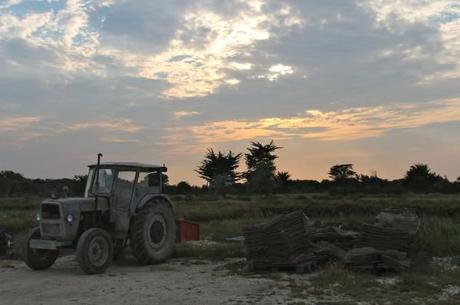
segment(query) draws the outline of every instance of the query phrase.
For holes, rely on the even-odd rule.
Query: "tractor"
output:
[[[172,255],[175,246],[176,230],[175,208],[173,203],[163,192],[164,173],[168,169],[164,166],[127,162],[111,163],[113,162],[100,163],[102,154],[98,154],[97,163],[89,166],[88,178],[83,198],[50,198],[41,202],[37,218],[39,225],[31,230],[24,239],[23,258],[27,266],[34,270],[43,270],[53,265],[57,258],[61,249],[75,249],[79,266],[86,274],[96,274],[105,272],[113,259],[118,257],[128,245],[140,264],[150,264],[162,262]]]

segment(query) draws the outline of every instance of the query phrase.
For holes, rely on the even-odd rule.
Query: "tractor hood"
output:
[[[87,211],[92,211],[95,209],[95,205],[96,197],[75,197],[73,198],[66,198],[48,199],[42,202],[42,204],[57,204],[61,206],[64,211],[78,211],[82,212]],[[98,197],[98,209],[103,211],[108,209],[108,199],[104,197]]]
[[[94,211],[96,203],[96,197],[83,197],[81,198],[61,198],[44,200],[41,204],[40,211],[40,232],[42,237],[57,240],[72,240],[77,236],[78,230],[78,225],[82,216],[82,212],[87,212]],[[100,197],[98,199],[98,211],[106,211],[108,208],[108,199]]]

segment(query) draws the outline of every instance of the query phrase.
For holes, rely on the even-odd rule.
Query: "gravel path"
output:
[[[288,297],[282,293],[274,293],[273,287],[275,281],[263,278],[248,278],[240,276],[228,275],[228,270],[222,267],[226,262],[189,261],[185,260],[172,260],[164,264],[149,266],[138,266],[133,259],[128,258],[111,266],[105,274],[90,276],[82,273],[77,264],[74,256],[60,257],[51,269],[43,271],[33,271],[27,268],[22,262],[12,261],[0,261],[0,304],[11,305],[41,304],[45,305],[82,304],[108,304],[113,305],[124,304],[160,304],[164,305],[173,304],[201,305],[212,304],[284,304],[288,303]]]

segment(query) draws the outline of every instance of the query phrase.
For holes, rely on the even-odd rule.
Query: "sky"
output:
[[[44,0],[0,0],[0,169],[14,170],[28,177],[57,178],[86,173],[86,164],[95,162],[97,152],[103,152],[105,161],[133,161],[166,164],[171,182],[186,181],[198,185],[203,183],[194,171],[208,148],[225,151],[244,152],[251,141],[269,142],[272,138],[280,149],[277,169],[290,172],[293,179],[324,179],[331,165],[351,162],[357,171],[364,174],[377,173],[380,177],[391,179],[402,177],[410,165],[416,162],[427,163],[434,171],[454,181],[460,175],[460,2],[456,0],[192,0]]]

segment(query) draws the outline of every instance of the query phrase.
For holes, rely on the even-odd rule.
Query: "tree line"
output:
[[[0,197],[15,197],[30,196],[47,197],[53,194],[57,194],[66,188],[68,196],[80,196],[84,193],[87,177],[86,175],[78,176],[74,176],[71,180],[70,178],[56,179],[32,179],[24,177],[22,174],[11,171],[0,171]]]
[[[397,194],[408,192],[425,193],[460,193],[460,177],[455,181],[450,181],[431,170],[427,164],[418,163],[411,165],[402,179],[389,180],[378,177],[376,173],[371,175],[360,174],[355,171],[353,164],[337,164],[332,166],[328,172],[329,178],[321,181],[292,179],[288,171],[278,171],[276,164],[278,157],[276,152],[283,148],[276,145],[273,140],[266,144],[259,142],[251,142],[245,153],[223,152],[209,148],[195,171],[207,184],[202,186],[193,186],[183,180],[177,184],[169,184],[167,175],[162,180],[166,182],[165,192],[171,194],[201,194],[206,193],[229,194],[260,194],[324,192],[342,194],[352,193]],[[46,197],[53,193],[58,195],[65,186],[68,196],[81,196],[84,192],[87,176],[75,176],[71,179],[30,179],[12,171],[0,171],[0,197],[35,196]],[[242,160],[247,168],[241,171],[239,169]]]
[[[359,174],[354,169],[352,164],[341,164],[333,165],[328,172],[330,178],[321,181],[311,180],[293,180],[287,171],[277,171],[275,160],[279,157],[274,153],[283,147],[276,146],[273,140],[269,143],[251,142],[245,154],[229,151],[225,153],[220,151],[216,152],[210,147],[196,171],[201,179],[206,180],[206,189],[219,193],[275,193],[325,192],[342,193],[392,193],[419,192],[456,193],[460,192],[460,176],[456,181],[452,182],[432,171],[427,164],[417,163],[412,165],[407,171],[405,176],[401,179],[389,180],[378,177],[376,173],[372,175]],[[242,172],[238,171],[239,164],[243,157],[247,170]],[[190,188],[190,192],[199,190]]]

